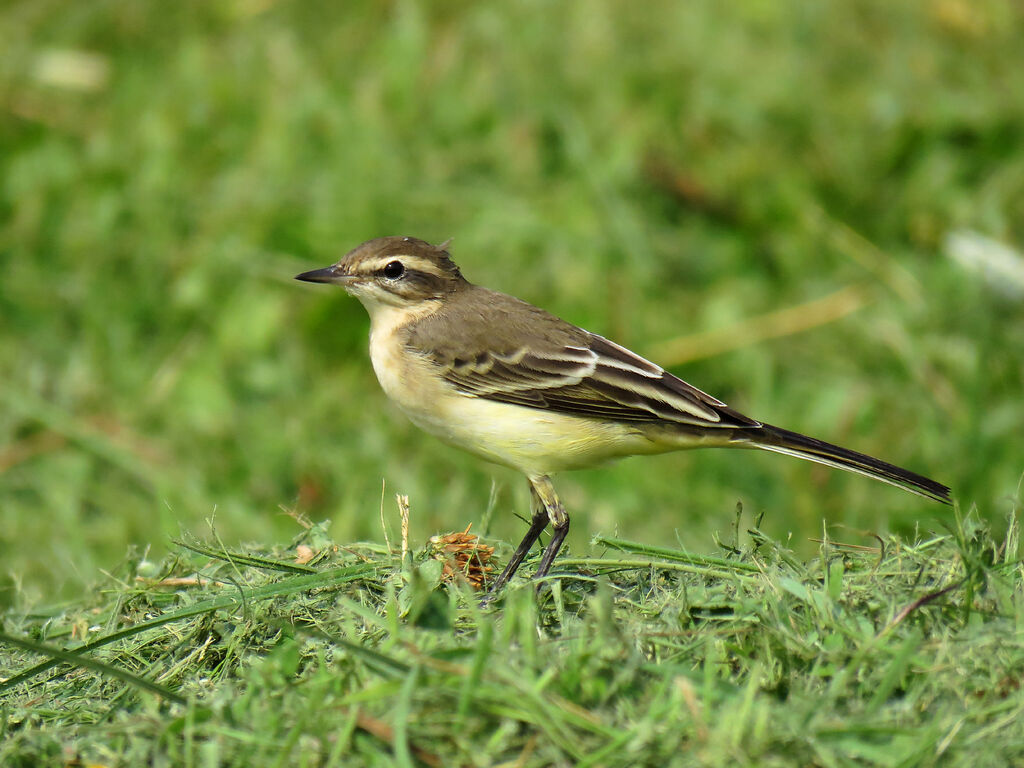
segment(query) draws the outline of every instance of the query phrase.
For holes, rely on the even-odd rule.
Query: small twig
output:
[[[709,734],[701,704],[697,697],[696,691],[690,680],[680,674],[674,679],[675,686],[682,696],[694,722],[698,741],[702,744],[708,742]]]
[[[146,583],[154,587],[187,587],[192,586],[205,587],[214,583],[227,586],[230,582],[216,581],[196,575],[197,576],[177,577],[169,577],[153,582],[141,576],[136,576],[135,581],[139,583]]]
[[[393,746],[394,742],[394,728],[385,722],[370,715],[363,711],[359,711],[356,723],[359,728],[387,744]],[[430,766],[442,766],[442,761],[438,755],[410,743],[410,749],[417,759]]]
[[[837,549],[846,549],[868,553],[876,553],[880,551],[878,547],[874,547],[841,542],[829,539],[821,539],[812,537],[807,540],[813,543],[824,544]]]
[[[510,768],[525,768],[529,759],[533,754],[536,748],[537,736],[536,734],[531,734],[512,767]]]
[[[278,507],[281,511],[281,513],[293,519],[298,524],[306,530],[310,530],[314,524],[306,514],[296,508],[290,508],[280,503]]]
[[[410,508],[408,495],[396,494],[396,498],[399,510],[401,525],[401,553],[403,564],[409,551],[409,526]]]
[[[834,540],[828,539],[827,542],[830,546],[869,553],[875,552],[879,553],[879,558],[874,567],[875,571],[881,565],[884,560],[886,552],[885,541],[877,532],[869,530],[854,528],[840,523],[836,523],[829,527],[843,529],[860,535],[866,537],[873,538],[878,541],[878,547],[873,547],[848,543],[838,542]],[[825,543],[825,540],[813,538],[809,538],[809,541],[816,543]],[[827,537],[828,531],[823,534]]]
[[[48,430],[37,433],[19,441],[13,443],[0,451],[0,473],[14,466],[38,455],[48,453],[61,448],[67,444],[67,438],[60,434]]]
[[[899,611],[896,615],[882,631],[879,635],[879,638],[883,636],[900,623],[914,611],[960,587],[965,583],[966,579],[961,579],[953,584],[942,589],[925,595],[912,602]]]

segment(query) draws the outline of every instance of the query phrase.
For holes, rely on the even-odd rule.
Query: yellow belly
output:
[[[440,413],[436,410],[416,412],[403,408],[414,423],[448,443],[493,462],[512,467],[528,475],[546,475],[563,470],[589,467],[621,456],[672,450],[667,446],[660,446],[630,426],[612,422],[592,420],[565,414],[513,405],[454,393],[440,399]]]

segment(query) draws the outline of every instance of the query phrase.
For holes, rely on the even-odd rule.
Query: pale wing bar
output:
[[[615,420],[643,422],[668,421],[684,424],[720,427],[756,427],[760,424],[731,410],[720,401],[694,388],[650,362],[599,336],[590,334],[588,347],[566,346],[551,352],[522,348],[511,354],[482,353],[472,360],[456,360],[447,365],[446,378],[464,394],[531,407]]]
[[[592,380],[601,386],[616,387],[628,391],[641,398],[640,407],[651,408],[663,418],[688,424],[722,427],[759,427],[760,423],[728,408],[726,404],[689,384],[629,350],[596,334],[590,334],[590,349],[599,355],[598,369]],[[668,411],[659,405],[659,401],[669,407]],[[645,379],[635,378],[640,373]]]

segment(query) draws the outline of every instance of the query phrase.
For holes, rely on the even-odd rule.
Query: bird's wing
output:
[[[728,408],[725,404],[690,385],[651,362],[598,335],[586,333],[580,344],[550,345],[524,345],[508,353],[482,352],[468,359],[447,355],[431,355],[449,382],[463,394],[535,408],[618,421],[635,422],[664,421],[708,427],[756,427],[760,424]]]

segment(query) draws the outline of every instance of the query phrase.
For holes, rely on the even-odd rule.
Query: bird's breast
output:
[[[406,347],[403,329],[410,320],[408,313],[398,311],[388,312],[379,310],[372,315],[369,351],[372,365],[379,382],[386,395],[407,412],[418,412],[429,408],[432,399],[436,397],[438,388],[444,381],[432,370],[433,366],[429,361]]]

